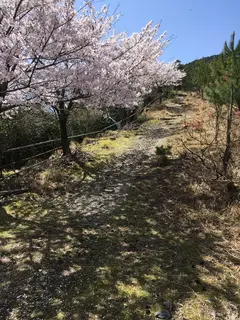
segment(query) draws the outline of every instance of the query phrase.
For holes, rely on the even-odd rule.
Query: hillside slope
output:
[[[109,134],[101,138],[104,142],[89,140],[85,147],[95,156],[102,157],[109,163],[101,167],[91,178],[84,181],[74,181],[67,190],[56,191],[50,196],[28,194],[16,198],[1,210],[2,223],[0,228],[1,254],[0,275],[3,280],[0,288],[1,306],[0,319],[110,319],[155,319],[155,313],[165,310],[165,315],[170,315],[176,320],[190,320],[239,319],[240,291],[239,264],[240,260],[238,232],[239,206],[237,201],[230,203],[224,192],[217,183],[211,183],[204,174],[204,170],[198,162],[193,162],[181,143],[186,135],[185,123],[208,116],[203,110],[209,106],[194,96],[182,94],[162,107],[155,106],[154,110],[148,112],[148,120],[135,130]],[[163,156],[155,154],[155,147],[172,145],[172,155],[163,161]]]

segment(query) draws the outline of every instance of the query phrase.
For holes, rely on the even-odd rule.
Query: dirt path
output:
[[[164,113],[162,110],[153,112],[152,115],[153,118],[145,124],[140,127],[139,134],[134,137],[134,142],[130,148],[126,149],[124,153],[118,157],[109,165],[99,172],[96,180],[86,185],[80,194],[74,191],[72,204],[72,210],[80,210],[82,214],[92,215],[94,217],[100,216],[104,217],[107,211],[111,212],[111,208],[115,208],[117,203],[121,203],[130,195],[133,189],[137,190],[134,184],[135,179],[145,180],[151,172],[153,165],[157,167],[157,157],[155,155],[156,146],[167,145],[171,137],[176,136],[177,132],[180,132],[182,128],[182,122],[185,116],[185,112],[184,105],[176,103],[169,103],[166,107]],[[154,184],[154,180],[149,182]]]
[[[222,240],[221,235],[205,228],[205,219],[202,203],[203,199],[188,187],[196,181],[192,174],[191,165],[179,157],[172,158],[167,166],[160,166],[155,154],[155,146],[168,143],[181,129],[186,107],[178,105],[168,105],[164,113],[155,111],[153,119],[143,126],[132,147],[100,171],[93,181],[79,185],[69,193],[49,199],[44,199],[31,195],[15,203],[15,207],[7,208],[13,216],[18,214],[18,219],[5,221],[0,228],[1,252],[0,274],[2,281],[0,288],[0,319],[8,320],[51,319],[81,320],[94,319],[155,319],[155,313],[165,308],[163,305],[167,300],[174,304],[173,310],[169,310],[174,319],[205,320],[217,319],[218,309],[222,312],[220,300],[227,304],[239,302],[236,285],[233,279],[219,279],[219,275],[226,267],[221,261],[222,248],[218,245]],[[220,211],[206,206],[214,200],[210,198],[204,208],[216,219]]]

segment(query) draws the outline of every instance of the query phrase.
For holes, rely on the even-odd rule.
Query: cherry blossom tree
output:
[[[0,10],[0,113],[6,112],[26,103],[32,99],[31,88],[35,88],[38,86],[48,85],[50,79],[38,77],[38,72],[63,64],[68,59],[70,54],[86,44],[73,40],[72,29],[68,27],[73,25],[76,19],[77,14],[74,10],[72,1],[44,0],[2,0]],[[79,10],[84,10],[85,5]]]
[[[77,12],[74,8],[74,2],[67,0],[43,0],[35,1],[19,0],[15,2],[4,0],[4,5],[0,12],[0,30],[1,34],[0,53],[1,66],[0,71],[0,113],[13,109],[20,105],[35,104],[54,108],[59,118],[64,155],[70,153],[67,131],[67,124],[68,116],[72,109],[80,106],[101,108],[116,107],[131,107],[141,104],[143,95],[155,85],[160,83],[171,84],[178,84],[184,74],[178,70],[175,64],[168,64],[158,61],[167,43],[164,39],[165,33],[158,36],[160,25],[154,26],[151,22],[139,32],[129,36],[125,33],[117,34],[114,30],[114,25],[118,19],[119,15],[110,15],[105,5],[98,13],[91,2],[86,2]]]
[[[91,17],[91,29],[87,32],[92,41],[89,45],[76,52],[67,62],[63,64],[48,70],[47,77],[45,69],[42,76],[51,79],[48,86],[41,86],[37,88],[45,100],[46,105],[51,104],[56,111],[59,117],[61,132],[61,136],[64,154],[69,153],[69,144],[67,134],[67,121],[69,113],[75,107],[94,107],[98,108],[121,107],[130,108],[140,104],[145,93],[150,90],[155,82],[178,83],[183,76],[183,73],[179,72],[173,64],[167,65],[158,61],[158,59],[167,43],[164,39],[164,34],[158,36],[159,29],[160,25],[154,26],[150,23],[138,33],[135,33],[129,37],[125,33],[117,34],[115,33],[109,34],[117,18],[113,16],[108,16],[107,8],[104,6],[100,12],[96,12],[91,5],[88,9],[82,12],[82,16]],[[79,18],[76,23],[80,38],[86,29],[85,25]],[[91,34],[92,30],[101,30],[94,39]]]

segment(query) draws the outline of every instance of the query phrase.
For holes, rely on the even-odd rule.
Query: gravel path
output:
[[[31,200],[22,207],[25,219],[23,223],[11,222],[5,225],[1,245],[5,263],[0,268],[0,277],[2,271],[4,280],[0,292],[0,319],[8,320],[51,319],[110,319],[144,319],[145,310],[135,306],[135,302],[116,293],[116,288],[136,277],[148,286],[151,284],[142,277],[150,267],[155,268],[159,261],[170,263],[176,257],[174,252],[164,250],[173,235],[165,234],[166,226],[171,226],[172,218],[168,203],[170,196],[172,200],[171,182],[167,181],[168,173],[157,169],[155,147],[162,144],[165,138],[174,134],[179,130],[182,117],[176,114],[182,111],[178,105],[168,119],[163,119],[160,128],[159,121],[151,121],[141,127],[141,135],[136,136],[134,147],[130,149],[99,171],[95,179],[78,185],[71,192],[48,199]],[[162,243],[154,234],[154,228],[164,233]],[[148,289],[154,297],[157,293],[157,285]],[[163,276],[162,285],[168,288],[167,277]],[[129,306],[129,316],[125,315],[125,304]],[[111,270],[111,275],[103,272],[104,268]],[[94,312],[101,317],[90,317]],[[171,194],[167,195],[168,187]]]
[[[157,120],[161,120],[161,125],[159,121],[143,124],[140,129],[141,135],[137,135],[133,146],[111,164],[100,171],[96,179],[91,184],[86,184],[80,194],[74,192],[72,196],[74,198],[72,211],[81,211],[81,214],[96,216],[96,214],[100,215],[101,208],[105,211],[111,211],[112,208],[116,206],[116,203],[124,201],[131,190],[132,182],[135,179],[145,175],[152,163],[152,159],[155,155],[155,147],[166,143],[166,139],[175,134],[181,129],[181,124],[184,115],[182,114],[183,108],[181,104],[167,105],[167,109],[170,114],[165,118],[158,117]]]

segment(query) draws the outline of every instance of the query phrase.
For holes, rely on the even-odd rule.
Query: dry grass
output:
[[[200,163],[194,162],[187,155],[177,156],[179,145],[179,136],[184,137],[186,132],[183,126],[186,111],[188,119],[192,118],[201,106],[198,99],[186,95],[187,104],[175,108],[173,104],[164,110],[156,110],[149,115],[150,121],[142,126],[139,134],[154,142],[153,151],[157,141],[162,144],[162,132],[166,134],[165,139],[172,142],[174,155],[166,166],[159,166],[154,155],[147,156],[138,146],[130,153],[114,158],[107,167],[100,169],[95,180],[71,185],[72,190],[65,190],[61,195],[54,191],[51,196],[38,196],[30,194],[17,198],[0,212],[1,221],[0,232],[1,250],[0,276],[3,280],[0,286],[1,298],[1,320],[106,319],[132,320],[155,319],[155,313],[163,308],[163,302],[170,301],[173,305],[173,320],[239,320],[240,292],[240,209],[238,200],[230,198],[223,183],[212,180]],[[113,145],[107,144],[109,149],[104,147],[107,137],[101,141],[102,147],[95,153],[115,150]],[[49,177],[55,180],[61,181],[58,175]],[[173,129],[169,130],[169,122],[173,121]],[[194,113],[191,109],[190,103],[194,103]],[[136,139],[129,135],[131,142]],[[150,310],[151,314],[147,314],[146,309]]]

